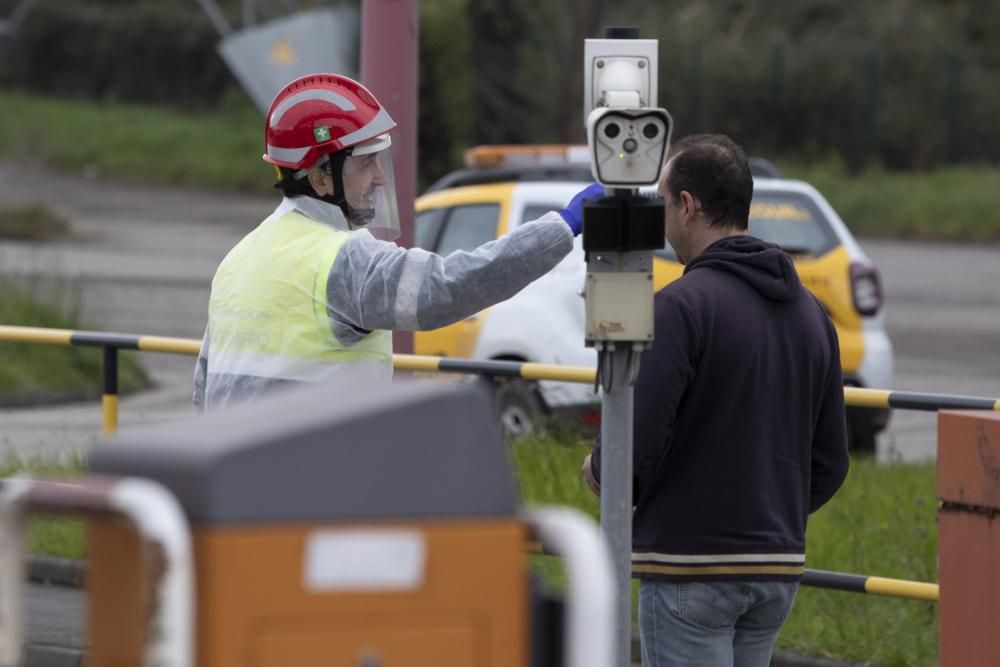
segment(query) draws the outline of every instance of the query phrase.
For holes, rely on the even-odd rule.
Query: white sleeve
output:
[[[350,344],[375,329],[412,331],[434,329],[458,321],[494,304],[509,298],[557,265],[573,248],[572,233],[559,215],[553,211],[533,222],[521,225],[508,234],[468,252],[458,251],[444,257],[419,249],[404,249],[392,243],[377,240],[365,231],[357,232],[341,248],[330,271],[327,286],[327,308],[335,334],[344,344]]]
[[[204,412],[205,406],[205,396],[207,380],[207,368],[209,349],[209,331],[207,325],[195,367],[193,381],[193,393],[192,400],[195,407],[199,412]]]

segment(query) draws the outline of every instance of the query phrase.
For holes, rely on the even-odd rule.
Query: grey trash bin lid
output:
[[[146,477],[161,482],[178,497],[192,523],[256,523],[512,516],[516,507],[516,494],[503,443],[498,432],[491,402],[483,389],[469,382],[415,381],[369,387],[325,385],[298,388],[228,410],[157,425],[123,430],[114,440],[96,447],[88,466],[93,473]]]

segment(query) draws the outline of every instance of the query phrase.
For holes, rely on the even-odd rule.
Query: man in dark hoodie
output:
[[[777,634],[790,611],[805,564],[806,518],[833,496],[847,475],[848,459],[838,336],[820,304],[800,283],[790,257],[777,247],[746,234],[753,183],[743,150],[724,135],[696,135],[676,143],[658,186],[666,207],[666,236],[685,268],[683,276],[657,293],[655,303],[656,339],[644,354],[635,390],[634,425],[633,570],[641,580],[639,614],[643,666],[767,666]],[[600,444],[584,462],[583,477],[599,493]]]

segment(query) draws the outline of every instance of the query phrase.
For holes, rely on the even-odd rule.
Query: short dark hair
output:
[[[672,197],[678,200],[682,191],[689,191],[700,203],[703,211],[712,226],[747,229],[750,205],[753,192],[753,180],[745,153],[742,148],[728,137],[720,134],[699,134],[686,137],[673,144],[671,151],[671,167],[666,179],[666,185]]]
[[[311,185],[306,177],[296,178],[294,174],[297,170],[284,167],[278,167],[277,172],[280,177],[278,181],[274,184],[275,188],[280,190],[285,197],[304,196],[314,196],[315,192]]]

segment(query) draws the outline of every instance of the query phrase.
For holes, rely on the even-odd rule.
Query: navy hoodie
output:
[[[830,499],[846,477],[848,460],[843,390],[837,333],[821,305],[800,283],[790,257],[777,247],[749,236],[729,236],[710,245],[686,267],[683,276],[660,291],[655,298],[655,341],[643,355],[635,391],[633,569],[642,578],[674,580],[795,580],[804,572],[806,517]],[[599,474],[600,447],[595,448],[593,470]]]

